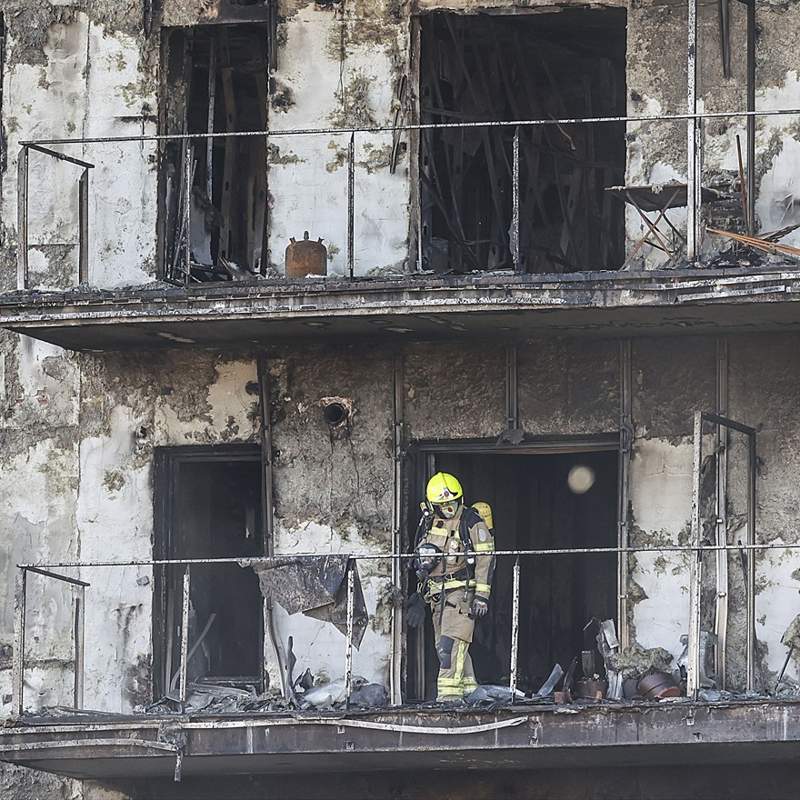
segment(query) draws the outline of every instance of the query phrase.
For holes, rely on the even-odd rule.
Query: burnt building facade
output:
[[[1,787],[8,798],[517,797],[796,797],[799,778],[792,753],[800,736],[800,304],[798,8],[792,3],[673,2],[538,3],[186,0],[28,3],[3,1],[0,341],[2,584],[0,611]],[[498,561],[489,616],[478,625],[472,656],[480,683],[497,688],[484,703],[449,710],[434,704],[436,659],[430,628],[409,629],[403,603],[415,584],[409,561],[425,480],[438,469],[459,475],[468,499],[493,506]],[[331,576],[329,604],[310,594],[311,576]],[[329,695],[310,703],[311,683]]]

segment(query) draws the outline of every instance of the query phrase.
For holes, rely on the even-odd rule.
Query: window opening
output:
[[[172,448],[159,454],[159,477],[156,482],[156,506],[159,516],[156,549],[171,559],[254,557],[264,554],[261,502],[261,466],[259,450],[251,447],[231,448],[219,455],[214,448]],[[194,651],[188,665],[188,677],[191,682],[260,686],[263,660],[263,604],[257,575],[234,564],[192,565],[190,600],[189,651]],[[158,589],[164,605],[164,629],[155,639],[161,642],[163,693],[174,687],[179,657],[183,566],[168,567],[166,579]]]
[[[457,475],[463,486],[467,503],[486,501],[492,506],[497,550],[617,546],[617,451],[540,455],[436,453],[435,468]],[[614,553],[521,558],[518,687],[527,692],[539,690],[557,662],[566,671],[576,656],[580,677],[581,653],[587,635],[596,636],[596,626],[583,634],[588,621],[616,618],[617,558]],[[489,614],[477,623],[470,652],[479,684],[508,684],[510,669],[513,558],[498,557],[492,587]],[[416,700],[435,698],[438,666],[430,617],[428,613],[422,638],[412,631],[408,638],[408,695]],[[431,465],[416,466],[416,493],[412,492],[411,503],[418,500]],[[574,467],[585,467],[594,478],[590,487],[575,479]],[[408,517],[415,529],[419,507],[411,505]],[[418,454],[417,461],[426,462],[426,454]]]
[[[421,116],[424,123],[572,118],[626,114],[625,68],[626,16],[624,9],[562,9],[557,12],[510,16],[466,15],[438,12],[423,16],[421,24]],[[624,206],[603,189],[625,182],[625,124],[520,127],[520,269],[533,274],[619,268],[624,260]],[[513,127],[423,130],[420,155],[421,229],[424,268],[439,271],[511,269],[510,229],[512,224]]]
[[[185,160],[190,157],[190,272],[192,281],[227,281],[246,278],[263,270],[267,185],[265,137],[222,137],[194,140],[191,149],[178,140],[164,144],[162,163],[162,225],[164,276],[168,281],[183,282],[185,270],[185,228],[184,188],[187,172]],[[260,24],[228,24],[166,29],[162,56],[165,67],[163,130],[168,133],[200,133],[267,129],[269,26]]]

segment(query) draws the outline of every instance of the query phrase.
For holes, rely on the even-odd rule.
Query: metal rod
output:
[[[756,436],[757,430],[753,428],[720,415],[702,412],[702,421],[717,425],[722,425],[744,434],[749,437]]]
[[[689,620],[687,676],[687,697],[697,700],[699,688],[700,602],[700,592],[702,577],[702,554],[698,549],[690,563],[689,590]],[[691,538],[693,544],[699,547],[701,534],[700,515],[700,497],[702,450],[702,412],[696,412],[694,419],[693,476],[692,499]]]
[[[755,0],[747,0],[746,23],[746,34],[747,42],[746,51],[747,73],[747,187],[747,213],[748,233],[752,236],[756,232],[755,215],[756,179],[755,169],[756,159],[755,155],[756,121],[755,111],[756,99],[756,13]]]
[[[347,259],[348,273],[351,280],[354,276],[354,215],[355,171],[355,133],[351,133],[348,148],[348,176],[347,199]]]
[[[95,168],[94,164],[81,160],[50,149],[33,142],[26,142],[23,146],[57,159],[63,161],[88,169]]]
[[[86,587],[90,585],[89,583],[81,580],[49,571],[35,566],[25,565],[24,568],[30,572],[36,573],[44,576],[68,583],[69,584],[81,587]]]
[[[747,560],[747,642],[746,687],[749,692],[755,688],[755,612],[756,591],[755,582],[756,577],[755,560],[756,552],[749,552]],[[747,532],[746,541],[749,548],[756,544],[756,482],[757,460],[755,434],[748,437],[748,465]]]
[[[629,338],[620,342],[619,355],[620,383],[620,426],[618,476],[618,530],[617,545],[620,550],[617,556],[617,626],[621,648],[626,649],[630,644],[630,630],[628,616],[628,579],[629,567],[627,553],[629,538],[628,516],[629,512],[629,477],[633,440],[632,399],[632,343]]]
[[[509,685],[511,696],[512,705],[516,694],[517,684],[518,658],[519,622],[520,578],[520,566],[519,557],[517,557],[513,569],[512,617],[510,661],[510,678]]]
[[[721,550],[716,552],[716,587],[714,632],[715,636],[715,673],[717,680],[717,687],[724,690],[727,684],[726,673],[727,626],[728,620],[728,558],[727,551]],[[717,425],[716,430],[717,447],[716,458],[716,510],[715,540],[718,545],[727,544],[727,453],[729,437],[729,428],[725,425]],[[728,411],[728,340],[721,336],[717,341],[717,381],[716,400],[717,412],[722,418]]]
[[[74,692],[73,703],[76,710],[82,709],[84,704],[85,656],[85,586],[79,586],[76,591],[74,602]]]
[[[25,659],[27,570],[22,568],[16,579],[15,604],[15,629],[13,673],[12,672],[13,709],[17,716],[22,716],[24,712],[24,677]]]
[[[133,136],[103,137],[83,137],[21,141],[19,146],[28,147],[46,145],[95,144],[134,142],[182,140],[186,139],[267,137],[314,135],[351,135],[355,133],[385,133],[420,130],[519,127],[561,126],[575,124],[597,124],[666,122],[699,119],[723,119],[776,116],[794,116],[800,114],[800,108],[751,111],[700,112],[666,115],[581,117],[552,119],[528,119],[437,123],[423,123],[368,127],[283,129],[243,131],[224,131],[212,133],[156,134]]]
[[[89,169],[85,168],[79,180],[79,248],[78,271],[79,284],[89,284]]]
[[[354,607],[354,598],[355,560],[351,559],[348,564],[347,577],[347,629],[346,646],[345,669],[345,690],[346,694],[345,703],[349,705],[352,692],[352,671],[353,649]]]
[[[29,245],[28,236],[28,198],[29,176],[29,146],[23,146],[19,154],[18,163],[18,201],[17,250],[17,289],[23,290],[28,288],[29,278],[28,249]]]
[[[688,553],[692,552],[741,551],[800,550],[800,543],[756,543],[719,546],[715,545],[661,545],[642,547],[608,547],[562,548],[496,551],[490,554],[474,553],[475,558],[489,557],[542,556],[590,554],[640,553],[649,552],[659,553],[668,552]],[[213,559],[184,559],[151,561],[126,561],[64,562],[42,565],[55,568],[116,567],[141,566],[185,565],[235,564],[243,566],[262,564],[271,564],[280,565],[292,560],[327,558],[330,554],[316,553],[294,553],[290,556],[260,557],[247,556]],[[361,560],[388,560],[392,559],[409,560],[417,557],[415,553],[365,553],[350,553],[351,558]],[[17,568],[26,569],[41,565],[18,564]]]
[[[191,208],[193,173],[193,142],[187,141],[185,149],[184,174],[184,232],[185,238],[184,261],[184,286],[189,287],[191,276]]]
[[[687,45],[687,112],[691,116],[687,123],[687,213],[686,257],[690,262],[697,258],[697,220],[699,209],[694,201],[695,195],[698,153],[697,149],[696,120],[695,115],[697,111],[697,14],[698,0],[688,0]]]
[[[190,573],[191,567],[187,565],[183,576],[182,599],[180,643],[179,686],[179,699],[181,704],[186,703],[187,692],[188,654],[190,594]]]
[[[518,126],[514,132],[513,144],[512,187],[512,220],[510,232],[510,240],[512,259],[515,272],[522,272],[522,267],[520,257],[520,143],[519,139],[520,133]]]

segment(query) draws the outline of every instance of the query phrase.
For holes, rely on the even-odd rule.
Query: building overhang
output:
[[[535,769],[602,766],[797,762],[800,737],[800,701],[775,701],[701,704],[684,701],[658,704],[575,706],[526,706],[493,711],[444,711],[440,709],[402,709],[294,717],[275,713],[218,717],[112,717],[84,713],[74,717],[24,719],[0,731],[0,759],[72,777],[108,781],[159,777],[172,780],[178,765],[181,775],[362,772],[413,769]]]
[[[187,289],[176,287],[135,287],[109,291],[79,289],[61,292],[13,292],[0,296],[0,326],[73,350],[113,350],[187,345],[198,346],[268,345],[303,340],[370,338],[394,341],[494,336],[512,339],[529,336],[590,334],[612,336],[682,333],[714,333],[800,329],[800,271],[786,267],[743,270],[679,270],[651,272],[603,272],[548,276],[496,274],[436,277],[425,275],[388,279],[265,281],[199,285]]]

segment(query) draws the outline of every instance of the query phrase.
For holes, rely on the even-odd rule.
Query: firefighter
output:
[[[437,684],[437,701],[442,702],[459,702],[477,687],[469,651],[476,620],[487,614],[494,566],[494,538],[491,531],[491,511],[487,503],[477,503],[472,507],[465,506],[461,484],[454,476],[439,471],[427,483],[425,502],[415,542],[417,576],[419,580],[419,592],[431,608],[438,657],[440,665]],[[416,608],[423,608],[420,600]]]

